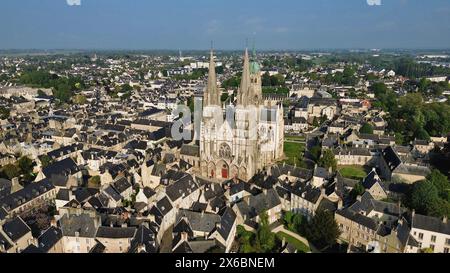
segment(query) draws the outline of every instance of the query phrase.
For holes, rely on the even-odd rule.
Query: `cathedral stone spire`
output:
[[[205,99],[205,106],[210,105],[215,105],[220,106],[220,96],[217,85],[217,81],[213,51],[211,48],[210,56],[210,60],[208,78],[208,83],[204,97]]]
[[[244,63],[243,67],[241,83],[240,88],[239,100],[238,102],[240,105],[247,106],[249,102],[250,89],[251,85],[250,70],[250,64],[248,52],[248,50],[246,47],[244,58]]]

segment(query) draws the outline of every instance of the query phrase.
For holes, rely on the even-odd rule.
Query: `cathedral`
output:
[[[247,50],[245,50],[241,83],[234,101],[227,105],[222,105],[221,96],[216,77],[214,56],[211,50],[209,69],[208,83],[203,96],[203,105],[200,132],[200,172],[202,176],[219,180],[223,180],[237,178],[247,181],[260,171],[274,163],[283,156],[284,132],[283,105],[272,105],[264,100],[262,94],[262,74],[254,53],[251,62]]]

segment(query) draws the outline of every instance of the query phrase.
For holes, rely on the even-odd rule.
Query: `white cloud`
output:
[[[380,6],[381,4],[381,0],[366,0],[368,5],[373,6]]]
[[[81,0],[66,0],[67,4],[70,6],[80,6],[81,4]]]

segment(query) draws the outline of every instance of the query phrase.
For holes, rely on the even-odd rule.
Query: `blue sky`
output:
[[[382,0],[380,5],[368,5],[367,0],[154,0],[81,0],[80,6],[71,6],[66,3],[75,0],[0,0],[0,49],[62,49],[208,49],[212,39],[217,49],[243,49],[246,38],[255,39],[258,49],[306,49],[341,48],[450,48],[450,0]],[[381,0],[369,0],[376,2]]]

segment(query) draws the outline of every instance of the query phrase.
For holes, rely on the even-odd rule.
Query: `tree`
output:
[[[314,160],[314,161],[318,162],[319,159],[321,154],[321,147],[318,145],[314,146],[310,149],[310,152]]]
[[[23,175],[30,174],[33,170],[33,161],[29,158],[25,156],[22,156],[18,161],[18,165]]]
[[[99,188],[101,185],[101,181],[100,176],[94,176],[90,178],[89,177],[88,184],[88,188]]]
[[[315,127],[319,127],[320,126],[319,121],[316,116],[315,118],[314,116],[313,121],[313,126]]]
[[[332,150],[328,149],[325,149],[318,163],[319,165],[320,166],[325,168],[328,169],[331,167],[333,171],[336,171],[337,167],[337,161],[334,154]]]
[[[54,89],[53,90],[53,96],[61,102],[65,103],[69,102],[73,94],[74,93],[70,90],[70,86],[68,84],[62,83],[61,83]]]
[[[43,168],[45,168],[53,163],[53,162],[52,158],[47,155],[43,155],[39,158],[41,162]]]
[[[427,180],[433,184],[436,188],[438,192],[440,198],[442,198],[448,201],[450,201],[449,197],[450,189],[450,183],[447,177],[440,172],[439,170],[435,169],[427,176]]]
[[[349,194],[350,199],[352,200],[356,200],[357,196],[362,196],[364,194],[365,190],[364,186],[360,183],[356,183],[356,184],[352,190]]]
[[[332,213],[328,211],[324,210],[319,210],[307,226],[306,231],[306,237],[316,246],[323,249],[330,247],[335,244],[340,234],[340,231]]]
[[[7,177],[7,178],[11,180],[12,179],[19,176],[20,174],[20,170],[16,165],[12,164],[8,164],[3,167],[3,171]]]
[[[300,233],[302,226],[305,222],[303,216],[299,214],[291,212],[292,211],[288,211],[284,214],[283,219],[284,225],[285,225],[287,229],[293,232]]]
[[[361,127],[359,132],[362,134],[373,134],[374,129],[372,125],[368,123],[364,123],[362,127]]]
[[[79,94],[77,95],[73,98],[73,102],[77,104],[82,105],[87,103],[87,98],[83,95]]]
[[[410,204],[411,208],[416,210],[418,213],[428,215],[431,210],[433,205],[439,200],[438,190],[431,182],[427,181],[422,181],[414,184],[411,195],[410,199]]]
[[[8,108],[1,106],[0,107],[0,119],[8,119],[10,116],[10,110]]]
[[[263,253],[268,253],[272,251],[275,247],[276,243],[276,237],[274,233],[272,233],[269,226],[268,215],[266,211],[263,211],[259,216],[260,220],[259,222],[259,226],[256,232],[256,250]]]
[[[133,86],[132,88],[129,84],[123,84],[120,89],[122,93],[123,91],[124,93],[129,92],[133,90]]]

